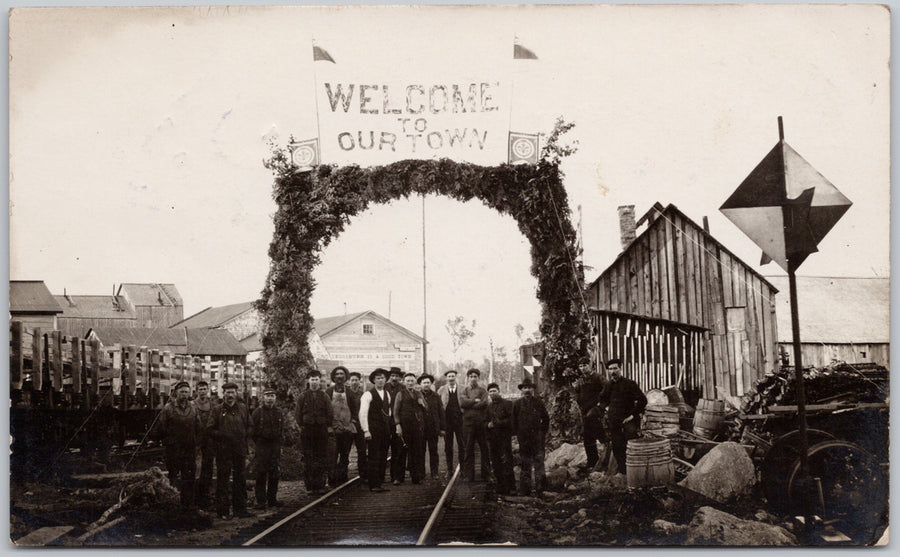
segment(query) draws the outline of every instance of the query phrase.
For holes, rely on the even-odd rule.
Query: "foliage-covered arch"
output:
[[[314,362],[307,343],[313,320],[308,310],[315,283],[312,274],[323,249],[341,233],[352,217],[366,210],[370,204],[380,204],[415,194],[440,194],[463,202],[477,198],[500,213],[512,216],[530,243],[531,272],[538,280],[537,296],[543,309],[540,330],[544,340],[544,372],[558,385],[565,383],[588,358],[589,326],[581,296],[583,270],[574,264],[576,234],[569,218],[570,212],[558,162],[575,149],[558,145],[559,136],[573,125],[558,123],[536,165],[504,165],[489,167],[443,160],[404,160],[389,165],[367,168],[355,166],[319,166],[310,171],[299,172],[283,149],[276,149],[267,166],[275,172],[274,197],[278,207],[274,219],[274,236],[269,248],[270,270],[257,307],[262,317],[262,342],[270,381],[281,389],[296,388]]]

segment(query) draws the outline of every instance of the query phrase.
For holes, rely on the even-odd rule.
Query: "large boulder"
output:
[[[716,501],[725,502],[741,496],[747,495],[756,482],[756,473],[755,466],[745,450],[739,443],[727,442],[718,445],[704,456],[700,460],[679,485],[704,495]]]
[[[798,545],[797,539],[785,529],[777,526],[755,521],[743,520],[724,512],[711,507],[706,506],[699,508],[687,528],[685,544],[690,545],[755,546],[783,546]]]
[[[553,469],[559,467],[569,467],[574,468],[586,464],[587,458],[583,447],[575,444],[563,443],[560,447],[548,454],[545,459],[545,466],[547,470]]]

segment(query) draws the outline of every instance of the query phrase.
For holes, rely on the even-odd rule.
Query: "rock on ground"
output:
[[[587,458],[583,447],[575,444],[563,443],[560,447],[548,454],[545,459],[545,468],[549,470],[559,467],[567,467],[576,468],[587,463]]]
[[[755,466],[745,450],[739,443],[727,442],[716,446],[697,463],[693,469],[679,485],[692,490],[720,502],[725,502],[741,496],[748,495],[751,489],[756,482],[756,473]]]
[[[734,516],[710,507],[706,506],[698,509],[688,527],[685,541],[687,545],[759,546],[783,546],[798,545],[797,539],[783,528],[765,523],[740,519]]]
[[[680,534],[684,533],[687,529],[687,525],[680,525],[667,521],[661,519],[657,519],[652,523],[651,528],[654,532],[667,535]]]
[[[568,472],[566,468],[557,468],[547,472],[546,476],[547,480],[547,488],[552,491],[565,491],[566,481],[568,477]]]

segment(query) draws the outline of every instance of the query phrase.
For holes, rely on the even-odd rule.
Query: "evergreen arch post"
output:
[[[343,230],[353,216],[365,211],[368,206],[420,194],[442,195],[464,202],[476,198],[501,213],[513,217],[530,244],[531,272],[538,280],[537,296],[542,310],[540,329],[545,345],[544,371],[555,387],[562,387],[576,376],[579,364],[589,362],[589,322],[583,302],[583,270],[572,263],[576,254],[576,236],[558,162],[575,149],[557,145],[558,137],[573,125],[558,123],[537,165],[504,165],[487,167],[447,160],[406,160],[383,166],[364,168],[356,166],[319,166],[310,171],[299,172],[285,151],[277,148],[266,165],[276,174],[272,193],[277,204],[273,239],[269,247],[270,269],[260,300],[255,303],[262,319],[262,340],[269,382],[282,391],[298,390],[314,361],[307,342],[314,322],[308,310],[315,283],[311,272],[320,262],[320,254]]]

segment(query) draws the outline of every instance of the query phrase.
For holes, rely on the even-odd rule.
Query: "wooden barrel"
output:
[[[668,405],[670,402],[668,397],[664,391],[659,389],[650,389],[646,394],[647,402],[648,406],[655,406]]]
[[[628,441],[626,453],[626,467],[627,485],[632,488],[661,486],[673,483],[675,474],[670,442],[665,438],[654,439],[650,438],[641,438]]]
[[[674,386],[664,387],[663,391],[666,395],[668,399],[670,404],[676,405],[685,403],[681,390]]]
[[[693,424],[693,432],[697,435],[707,439],[712,439],[722,430],[725,412],[723,411],[697,409],[694,415]]]
[[[680,429],[680,410],[677,406],[671,405],[648,405],[645,410],[644,419],[643,430],[661,436],[673,435],[677,434]]]

